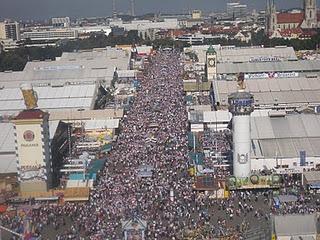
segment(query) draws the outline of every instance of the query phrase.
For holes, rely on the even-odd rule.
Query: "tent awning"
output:
[[[109,143],[104,145],[103,145],[101,149],[101,152],[107,153],[107,152],[111,151],[112,147],[113,146]]]
[[[315,182],[317,183],[313,183],[308,186],[312,189],[320,189],[320,182]]]
[[[202,153],[198,153],[190,152],[189,155],[190,158],[192,163],[195,165],[203,165],[204,159],[204,154]]]

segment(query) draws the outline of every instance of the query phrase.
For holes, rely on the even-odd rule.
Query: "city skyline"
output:
[[[53,1],[47,0],[31,0],[27,1],[11,0],[2,0],[0,11],[0,18],[10,18],[19,20],[36,19],[46,19],[59,16],[81,17],[110,16],[112,13],[112,0],[102,1],[104,0],[94,0],[90,1],[86,0],[67,0],[69,1],[57,0]],[[170,13],[185,13],[193,9],[200,9],[207,13],[215,11],[221,11],[226,10],[226,2],[219,0],[176,0],[172,1],[168,0],[162,0],[161,2],[154,0],[144,1],[146,0],[135,0],[135,11],[137,15],[153,12]],[[288,1],[280,0],[276,0],[277,8],[279,9],[302,8],[302,0],[292,0]],[[241,0],[241,4],[247,4],[249,9],[264,9],[266,4],[266,0]],[[116,0],[117,2],[116,6],[117,11],[125,14],[130,13],[131,8],[129,0]],[[320,5],[320,0],[317,0],[318,6]]]

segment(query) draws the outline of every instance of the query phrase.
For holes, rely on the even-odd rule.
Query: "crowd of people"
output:
[[[146,221],[145,238],[156,240],[193,239],[209,239],[220,236],[232,236],[236,239],[242,239],[243,233],[247,230],[268,222],[271,211],[277,212],[270,203],[272,199],[270,192],[235,192],[230,194],[229,198],[220,200],[214,199],[207,193],[198,193],[192,189],[192,180],[188,174],[188,141],[187,136],[188,120],[183,91],[183,83],[181,78],[183,70],[179,52],[175,50],[158,51],[151,59],[149,65],[140,81],[140,86],[133,103],[121,122],[120,133],[108,157],[107,165],[101,173],[87,203],[66,203],[62,205],[45,205],[32,212],[29,216],[36,225],[39,236],[51,227],[57,230],[66,229],[54,236],[59,240],[70,239],[123,239],[123,224],[126,220],[137,218]],[[226,152],[230,150],[222,135],[215,134],[213,139],[210,135],[204,137],[204,143],[211,146],[217,143],[220,151]],[[138,173],[142,166],[152,166],[152,177],[141,177]],[[20,218],[14,221],[9,217],[3,217],[4,224],[9,227],[15,228],[19,227]],[[219,142],[209,142],[214,139]]]
[[[211,103],[212,105],[211,100],[209,95],[199,95],[201,96],[197,96],[198,104],[201,105],[211,105]]]
[[[202,135],[200,135],[200,141],[202,142],[203,148],[204,149],[211,150],[211,151],[216,153],[220,153],[226,156],[231,152],[231,147],[230,142],[228,139],[230,138],[231,134],[229,130],[222,130],[218,131],[210,130],[206,130],[208,131],[204,131]]]

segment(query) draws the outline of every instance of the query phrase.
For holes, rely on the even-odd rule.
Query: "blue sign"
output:
[[[305,166],[306,162],[306,151],[304,150],[302,151],[300,151],[300,166]]]
[[[133,84],[134,88],[137,88],[135,89],[140,88],[140,81],[136,79],[133,81]]]
[[[234,102],[235,105],[242,106],[251,106],[253,104],[253,100],[251,99],[235,99]]]

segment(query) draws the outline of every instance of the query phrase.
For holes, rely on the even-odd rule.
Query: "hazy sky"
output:
[[[56,16],[84,17],[97,16],[106,16],[111,14],[112,10],[112,0],[0,0],[0,18],[29,19],[44,19]],[[167,12],[172,13],[177,12],[181,12],[196,8],[201,9],[207,12],[226,9],[226,0],[135,0],[136,4],[136,14],[139,14],[151,12]],[[276,0],[278,8],[285,8],[302,7],[302,0]],[[264,8],[266,0],[240,0],[241,3],[248,4],[250,9],[260,9]],[[126,13],[129,11],[130,6],[129,4],[130,0],[117,0],[117,10]],[[320,6],[320,0],[318,0],[318,6]]]

